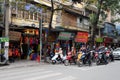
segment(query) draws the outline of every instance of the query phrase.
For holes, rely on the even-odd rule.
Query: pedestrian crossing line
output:
[[[85,66],[81,67],[75,66],[65,66],[67,70],[68,69],[72,69],[85,71],[94,69],[103,67],[105,66]],[[60,65],[59,67],[61,67]]]
[[[29,70],[34,68],[32,67],[24,67],[20,68],[8,69],[0,70],[0,74],[2,74],[4,72],[8,73],[11,72],[16,72],[24,70]],[[41,69],[38,67],[33,67],[36,69]]]
[[[103,65],[101,66],[92,66],[88,67],[90,66],[82,67],[69,67],[69,68],[78,70],[87,71],[100,68],[106,67]]]
[[[62,78],[56,80],[75,80],[76,78],[72,76],[69,76]]]
[[[2,80],[19,80],[20,79],[20,80],[23,80],[24,79],[27,80],[27,79],[24,78],[30,78],[31,80],[35,80],[30,78],[31,76],[40,76],[40,75],[42,76],[42,75],[49,74],[53,73],[53,71],[43,71],[43,72],[40,72],[38,71],[38,72],[35,72],[35,73],[33,72],[33,73],[26,73],[26,74],[19,75],[19,74],[14,76],[10,76],[10,77],[4,77],[4,78],[1,78]],[[29,80],[29,79],[28,80]]]
[[[25,70],[16,71],[18,72],[14,71],[16,72],[13,71],[5,73],[7,72],[4,73],[6,74],[3,74],[4,72],[1,74],[0,73],[0,77],[6,77],[7,74],[7,77],[17,75],[28,73],[33,73],[43,71],[46,69],[41,69],[29,70],[31,69],[27,70],[23,71]]]
[[[30,78],[22,79],[25,80],[40,80],[51,77],[58,76],[62,75],[62,73],[52,73],[52,74],[40,76]]]

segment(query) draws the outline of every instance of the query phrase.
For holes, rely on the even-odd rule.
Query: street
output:
[[[78,67],[77,65],[64,66],[63,64],[58,64],[54,65],[46,63],[34,63],[33,65],[29,65],[33,62],[28,63],[30,64],[28,65],[26,64],[27,62],[23,64],[22,62],[22,64],[18,63],[14,63],[9,66],[4,66],[0,67],[0,80],[119,80],[120,68],[120,62],[118,59],[117,61],[109,63],[108,65],[102,65],[96,66],[94,63],[93,65],[89,67],[89,66]]]

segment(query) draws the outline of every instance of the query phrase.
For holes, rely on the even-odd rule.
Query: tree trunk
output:
[[[51,5],[52,5],[51,9],[51,13],[49,25],[48,27],[49,27],[48,31],[48,35],[49,37],[52,27],[52,23],[54,11],[54,7],[53,0],[51,0]],[[48,41],[48,40],[47,39],[47,41]]]
[[[93,30],[92,39],[91,38],[92,42],[92,46],[96,45],[95,44],[95,37],[97,33],[96,34],[97,30],[96,32],[98,22],[99,20],[99,16],[101,11],[101,7],[103,2],[103,0],[100,0],[98,8],[98,11],[96,16],[96,20],[93,24],[93,28],[92,26]]]

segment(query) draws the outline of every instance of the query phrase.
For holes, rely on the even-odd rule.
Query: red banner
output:
[[[88,40],[88,33],[86,32],[78,32],[75,39],[75,42],[82,42],[86,43]]]

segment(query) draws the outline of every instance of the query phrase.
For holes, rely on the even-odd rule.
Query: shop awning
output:
[[[58,40],[70,40],[72,36],[72,33],[66,32],[60,32],[59,37],[58,35]]]

